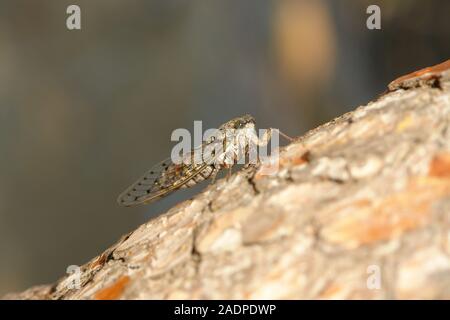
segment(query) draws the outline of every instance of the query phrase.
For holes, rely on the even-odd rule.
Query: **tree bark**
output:
[[[374,101],[309,132],[280,151],[280,169],[273,175],[263,175],[265,167],[243,169],[227,180],[222,178],[191,200],[185,201],[126,235],[106,251],[80,268],[81,272],[64,277],[54,284],[36,287],[4,297],[16,299],[306,299],[331,298],[354,299],[450,299],[450,74],[448,60],[444,65],[428,68],[402,78],[390,84],[389,91]],[[76,275],[80,276],[77,289]]]

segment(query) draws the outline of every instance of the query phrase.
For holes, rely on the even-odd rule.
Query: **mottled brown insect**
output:
[[[240,141],[244,140],[251,141],[260,146],[267,145],[268,141],[270,140],[272,129],[266,130],[263,137],[259,140],[255,130],[255,121],[253,117],[249,115],[244,116],[233,119],[224,124],[216,131],[220,134],[213,135],[204,143],[184,156],[185,161],[179,164],[174,164],[170,158],[156,165],[121,194],[117,200],[120,205],[127,206],[131,206],[144,203],[149,203],[165,196],[178,189],[191,187],[200,182],[211,177],[214,179],[221,168],[230,168],[237,163],[239,158],[246,155],[249,149],[240,150],[239,145]],[[195,161],[196,153],[199,149],[203,152],[206,149],[214,150],[208,156],[204,156],[200,161]],[[214,152],[216,147],[220,147],[221,152]]]

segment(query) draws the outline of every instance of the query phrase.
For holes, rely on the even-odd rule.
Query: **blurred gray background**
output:
[[[254,0],[189,1],[183,0],[98,0],[94,1],[30,0],[0,0],[0,294],[24,289],[32,285],[51,282],[64,275],[68,265],[85,263],[113,243],[123,234],[182,200],[187,199],[204,187],[179,192],[154,204],[133,208],[121,208],[116,205],[116,196],[155,163],[171,155],[170,133],[177,128],[193,129],[193,120],[204,120],[204,129],[218,126],[233,117],[248,113],[256,116],[260,128],[277,127],[293,137],[375,98],[384,91],[388,82],[405,73],[444,61],[450,57],[450,1],[441,0],[355,1],[313,0],[284,1]],[[69,31],[66,27],[66,7],[71,4],[80,5],[82,13],[82,31]],[[382,15],[382,30],[368,30],[366,9],[369,4],[379,4]]]

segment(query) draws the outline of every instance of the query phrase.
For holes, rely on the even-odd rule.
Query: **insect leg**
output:
[[[291,142],[295,140],[295,139],[289,136],[282,132],[278,129],[274,128],[269,128],[265,130],[265,131],[262,138],[260,139],[256,136],[253,137],[253,142],[257,144],[259,146],[266,146],[270,140],[272,136],[272,132],[275,131],[276,131],[283,137]]]
[[[271,138],[272,132],[272,128],[270,128],[265,130],[262,138],[260,140],[259,138],[256,134],[256,133],[251,134],[250,138],[251,142],[259,146],[263,147],[267,145]]]
[[[262,137],[260,138],[255,134],[250,136],[251,141],[255,144],[260,147],[265,147],[269,142],[272,136],[272,134],[275,130],[277,132],[286,139],[292,142],[294,139],[285,134],[278,129],[273,128],[269,128],[267,129],[266,129]],[[258,160],[260,163],[261,159],[259,157],[259,153],[258,155]]]
[[[231,177],[232,173],[232,166],[229,166],[227,174],[227,179],[226,177],[227,182]]]
[[[214,168],[212,174],[211,173],[212,180],[212,184],[214,184],[218,173],[219,173],[220,170],[216,168]]]
[[[291,142],[295,141],[295,139],[280,131],[279,129],[271,128],[271,130],[276,130],[280,135],[286,139]]]

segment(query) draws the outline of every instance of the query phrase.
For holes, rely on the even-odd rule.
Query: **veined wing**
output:
[[[118,197],[117,201],[120,205],[127,206],[131,206],[154,201],[161,198],[178,189],[186,185],[190,180],[194,179],[204,171],[208,166],[212,165],[214,161],[220,154],[214,151],[203,153],[206,148],[213,149],[223,143],[219,140],[215,140],[203,144],[186,155],[192,161],[183,161],[183,163],[177,164],[173,163],[170,158],[163,161],[156,165],[128,188]],[[197,160],[199,154],[199,150],[201,158]]]

